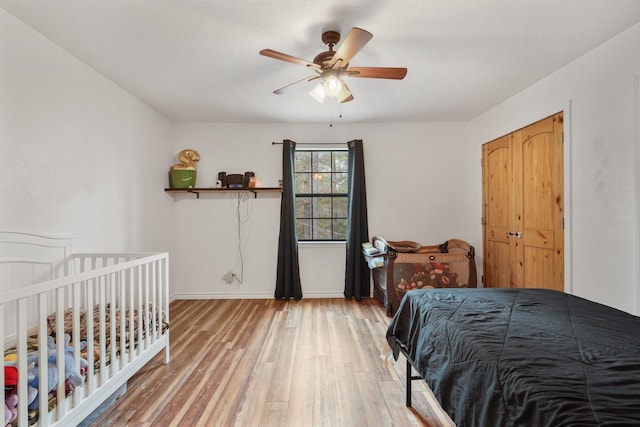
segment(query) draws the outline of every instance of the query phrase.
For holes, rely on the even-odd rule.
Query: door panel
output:
[[[553,272],[552,251],[531,247],[524,247],[524,263],[527,267],[524,271],[524,279],[522,288],[548,288],[548,286],[541,286],[541,284],[549,284],[553,282]]]
[[[553,212],[553,180],[551,164],[553,160],[552,134],[540,134],[531,137],[521,143],[521,153],[523,166],[521,171],[522,176],[515,179],[522,179],[523,196],[522,200],[523,226],[528,229],[536,229],[541,228],[548,229],[552,228]]]
[[[484,272],[485,282],[485,287],[508,287],[508,285],[511,281],[510,270],[504,267],[509,264],[509,243],[505,237],[504,242],[496,241],[489,241],[487,251],[489,260]],[[499,284],[505,284],[502,286]]]
[[[483,224],[485,245],[490,253],[490,259],[485,270],[484,283],[486,287],[509,287],[511,282],[511,275],[508,265],[512,262],[509,258],[509,241],[506,234],[513,228],[511,195],[512,191],[510,137],[505,136],[483,146],[483,194],[485,194],[483,206]]]
[[[533,247],[549,249],[553,249],[554,238],[553,237],[553,231],[541,230],[525,229],[522,235],[521,239],[525,247]]]
[[[493,249],[485,254],[485,287],[532,287],[564,290],[563,183],[562,112],[483,145],[483,226],[485,246],[504,238],[510,254]],[[504,188],[511,189],[505,193]]]
[[[512,190],[510,177],[511,173],[511,161],[509,137],[505,137],[486,147],[485,156],[489,173],[487,177],[487,188],[489,192],[487,203],[490,215],[487,219],[489,227],[509,227],[511,219],[510,199]]]

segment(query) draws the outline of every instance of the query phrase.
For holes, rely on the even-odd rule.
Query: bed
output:
[[[558,291],[538,289],[435,289],[409,291],[404,297],[388,328],[387,339],[396,361],[401,353],[407,359],[407,406],[411,406],[411,380],[425,380],[444,409],[458,426],[584,426],[599,425],[640,426],[640,318],[609,307]]]
[[[0,379],[5,385],[5,399],[9,392],[17,397],[17,418],[11,424],[16,426],[79,425],[114,395],[123,390],[129,378],[159,353],[164,352],[164,364],[169,362],[168,253],[71,253],[71,239],[50,237],[30,233],[0,232],[0,328],[3,338],[0,342],[5,368],[0,374]],[[46,378],[54,372],[59,379],[53,387],[46,381],[39,381],[36,387],[32,387],[33,377]],[[65,367],[65,363],[51,364],[51,356],[61,361],[71,356],[71,362]],[[69,380],[68,370],[80,374],[78,382]],[[66,346],[61,343],[66,334],[71,342]],[[56,349],[48,350],[50,342],[56,341]],[[32,400],[34,392],[39,400]]]

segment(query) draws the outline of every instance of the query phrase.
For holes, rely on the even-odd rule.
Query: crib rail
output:
[[[0,342],[2,354],[13,352],[17,355],[16,365],[18,370],[18,426],[29,426],[28,393],[29,366],[26,359],[36,343],[38,351],[37,362],[39,366],[36,371],[41,379],[39,387],[38,425],[74,425],[81,421],[123,384],[143,365],[159,352],[165,349],[165,364],[169,359],[168,324],[169,320],[168,253],[120,254],[93,253],[72,255],[67,259],[69,276],[0,292],[0,331],[5,339]],[[65,381],[58,381],[54,397],[48,399],[47,369],[48,361],[47,346],[48,336],[55,336],[57,344],[55,354],[58,360],[64,360],[64,333],[71,335],[75,370],[80,372],[82,355],[88,363],[84,384],[66,398]],[[65,379],[64,363],[58,363],[56,368],[59,379]],[[80,338],[86,342],[88,352],[82,354]],[[1,371],[0,382],[4,382],[4,372]]]

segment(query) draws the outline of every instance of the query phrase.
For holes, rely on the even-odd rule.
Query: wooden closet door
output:
[[[545,288],[564,291],[563,170],[563,149],[562,144],[563,122],[562,112],[484,145],[483,150],[483,219],[485,242],[485,287],[498,287]],[[505,196],[503,188],[510,188],[509,194]]]
[[[514,229],[515,225],[513,221],[513,191],[512,168],[511,136],[507,135],[482,146],[483,163],[483,196],[484,270],[484,287],[511,287],[514,282],[510,266],[513,261],[510,257],[514,249],[509,247],[513,242],[508,239],[508,232]]]

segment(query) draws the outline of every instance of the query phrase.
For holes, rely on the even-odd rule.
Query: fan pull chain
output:
[[[330,105],[330,110],[329,127],[333,127],[333,105]],[[339,103],[339,105],[338,118],[341,119],[342,117],[342,103]]]
[[[333,127],[333,105],[331,102],[329,105],[329,127]]]

